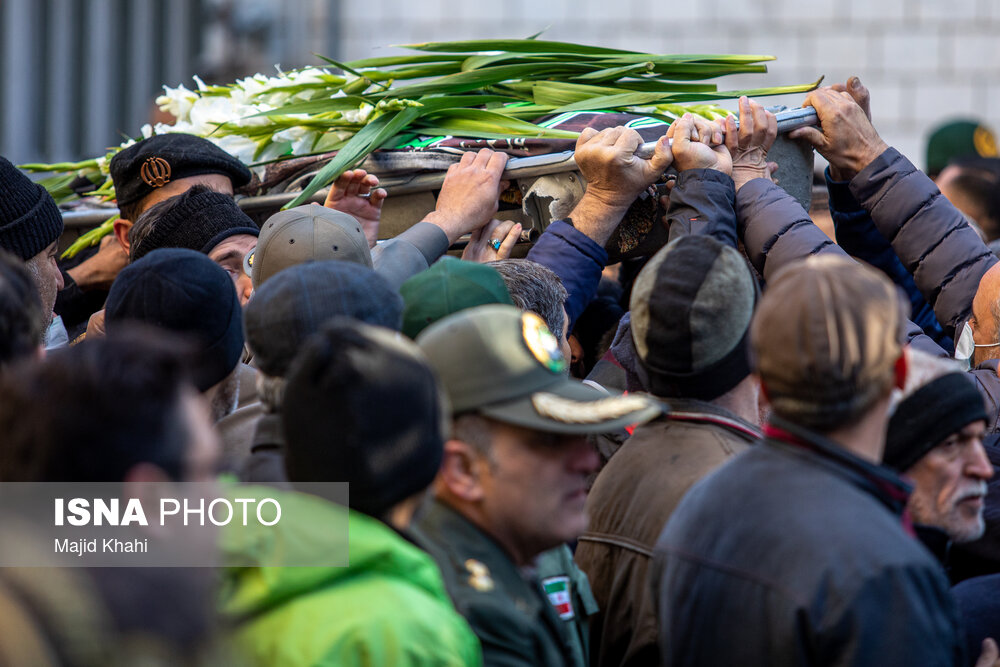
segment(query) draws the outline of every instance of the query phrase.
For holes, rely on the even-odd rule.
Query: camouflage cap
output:
[[[522,312],[511,306],[495,304],[466,309],[428,326],[417,338],[417,342],[428,358],[449,397],[453,415],[475,412],[502,422],[546,432],[573,434],[604,433],[656,418],[666,407],[645,394],[608,394],[566,376],[567,363],[560,350],[559,342],[536,314]]]
[[[371,268],[373,264],[368,243],[360,224],[353,216],[315,204],[308,204],[277,213],[266,220],[261,228],[257,247],[244,259],[244,267],[256,288],[269,278],[285,268],[310,261],[337,260],[352,262]]]

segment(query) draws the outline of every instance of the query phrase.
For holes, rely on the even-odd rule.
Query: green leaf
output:
[[[417,107],[408,107],[400,111],[383,114],[369,123],[354,135],[332,160],[323,167],[297,197],[282,208],[287,209],[306,203],[318,190],[330,184],[345,171],[359,164],[372,152],[382,147],[393,137],[398,134],[420,115],[422,109]]]
[[[82,250],[97,244],[103,237],[112,232],[114,221],[120,218],[120,214],[115,214],[97,227],[83,234],[63,252],[60,258],[65,260],[73,257]]]
[[[371,58],[352,61],[345,64],[357,70],[369,68],[377,68],[404,65],[412,65],[428,63],[447,62],[461,62],[468,57],[464,55],[444,54],[418,55],[391,56]]]
[[[246,118],[250,118],[300,114],[318,114],[332,111],[355,110],[365,103],[374,104],[361,96],[349,95],[340,97],[332,97],[324,99],[291,103],[268,111],[257,113]]]
[[[558,138],[576,138],[579,133],[562,130],[555,130],[541,127],[532,123],[489,111],[478,109],[457,108],[444,110],[428,115],[419,120],[420,128],[425,124],[448,129],[450,134],[457,134],[483,132],[505,136],[520,136]],[[478,136],[477,133],[469,136]]]
[[[443,42],[433,42],[403,45],[398,45],[407,48],[420,51],[455,52],[463,53],[489,51],[506,51],[530,53],[544,52],[555,53],[601,54],[625,54],[638,52],[564,42],[549,41],[530,39],[520,40],[474,40]]]

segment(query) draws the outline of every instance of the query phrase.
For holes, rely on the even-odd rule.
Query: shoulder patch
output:
[[[540,582],[544,592],[562,620],[571,620],[575,617],[570,590],[569,578],[565,576],[548,577]]]
[[[473,559],[467,559],[464,564],[466,569],[469,573],[468,584],[475,590],[481,592],[488,592],[494,589],[495,585],[488,567],[480,561]]]

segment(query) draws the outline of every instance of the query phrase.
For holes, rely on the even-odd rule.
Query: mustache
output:
[[[955,494],[955,503],[968,499],[983,497],[985,497],[987,490],[987,484],[983,479],[969,484],[963,487]]]

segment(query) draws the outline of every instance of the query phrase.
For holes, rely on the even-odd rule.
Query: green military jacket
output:
[[[446,587],[457,609],[467,620],[482,644],[484,664],[489,667],[534,665],[580,667],[588,665],[588,618],[598,610],[585,574],[577,568],[567,547],[563,546],[541,554],[532,569],[519,569],[499,544],[473,524],[442,502],[435,500],[429,504],[413,530],[414,537],[434,558],[442,571]]]

